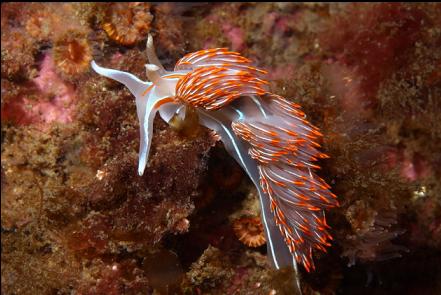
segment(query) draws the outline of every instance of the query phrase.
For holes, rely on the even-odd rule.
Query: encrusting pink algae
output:
[[[101,3],[1,3],[1,90],[2,140],[1,152],[2,294],[298,294],[295,282],[299,281],[301,294],[439,294],[441,290],[441,114],[441,6],[437,3],[352,3],[239,3],[191,4],[167,3],[106,5]],[[146,81],[145,66],[148,62],[145,45],[149,33],[153,36],[159,61],[170,71],[178,59],[189,53],[211,48],[228,48],[254,61],[252,66],[266,70],[269,90],[301,106],[308,119],[323,135],[321,151],[330,157],[317,162],[322,168],[315,173],[331,186],[341,206],[325,211],[333,240],[326,252],[312,251],[315,270],[308,272],[301,265],[297,274],[289,268],[274,270],[267,259],[268,253],[261,239],[250,247],[237,234],[240,220],[255,220],[261,213],[256,189],[247,175],[228,153],[218,134],[198,124],[196,113],[188,112],[184,121],[177,119],[167,124],[159,118],[155,119],[150,154],[143,177],[137,175],[139,125],[133,96],[123,85],[96,74],[88,64],[91,59],[101,66],[131,73]],[[108,22],[117,22],[118,32],[129,32],[126,42],[105,30]],[[260,229],[257,224],[249,229],[254,234]]]

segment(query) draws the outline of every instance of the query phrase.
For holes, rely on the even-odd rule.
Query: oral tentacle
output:
[[[147,100],[147,102],[144,107],[144,116],[139,118],[140,122],[140,145],[139,154],[138,173],[141,177],[144,172],[147,163],[153,135],[153,124],[155,116],[158,110],[164,108],[165,106],[172,105],[173,99],[170,97],[156,97],[152,94]],[[171,114],[167,114],[168,117]],[[166,112],[164,110],[163,114]],[[169,109],[170,111],[173,109]]]
[[[140,97],[147,88],[153,84],[150,82],[144,82],[134,75],[130,73],[102,67],[96,64],[94,60],[91,63],[92,68],[99,74],[106,77],[117,81],[125,85],[129,90],[135,97]]]
[[[159,73],[162,75],[166,74],[166,71],[160,62],[158,57],[157,56],[155,51],[153,39],[151,35],[152,34],[148,34],[147,45],[146,47],[148,62],[155,65],[159,68]]]
[[[146,68],[146,72],[147,78],[155,84],[158,84],[161,80],[162,78],[160,73],[160,69],[157,65],[153,64],[146,64],[145,66]]]
[[[173,114],[173,105],[168,103],[164,105],[167,102],[171,102],[168,95],[160,95],[162,94],[152,82],[144,82],[132,74],[125,72],[102,67],[92,61],[91,65],[94,70],[99,74],[124,84],[135,97],[138,117],[140,126],[140,142],[139,155],[138,174],[143,175],[148,159],[149,151],[153,134],[153,123],[155,115],[159,107],[163,105],[164,111],[162,111],[161,117],[169,120]],[[161,78],[159,74],[159,68],[155,65],[149,65],[152,69],[150,78],[160,84],[164,84],[164,79]]]

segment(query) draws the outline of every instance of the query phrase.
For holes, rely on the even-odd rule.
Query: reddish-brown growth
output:
[[[355,69],[362,77],[362,87],[367,98],[375,94],[380,82],[391,74],[397,67],[401,66],[407,49],[413,47],[421,32],[421,28],[424,23],[424,15],[420,8],[396,3],[380,3],[378,4],[352,4],[345,16],[337,15],[332,21],[331,27],[322,34],[320,39],[323,47],[334,55],[336,59],[345,65]]]

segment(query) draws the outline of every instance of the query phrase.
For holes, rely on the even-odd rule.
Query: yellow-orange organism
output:
[[[252,66],[251,61],[224,48],[204,50],[189,54],[178,61],[173,72],[168,72],[163,68],[154,51],[152,39],[150,35],[147,44],[147,53],[150,64],[146,64],[148,82],[144,82],[128,73],[100,67],[93,63],[93,68],[100,74],[124,83],[136,98],[137,109],[141,128],[141,141],[138,173],[142,174],[146,165],[153,132],[153,120],[157,111],[166,122],[184,119],[187,110],[195,110],[199,118],[199,123],[213,130],[218,134],[226,149],[236,160],[245,171],[258,189],[261,208],[261,218],[270,259],[276,269],[290,265],[297,271],[297,263],[302,264],[307,271],[314,269],[312,254],[314,248],[325,252],[332,239],[329,233],[324,210],[339,205],[336,196],[330,192],[328,184],[313,172],[320,167],[316,163],[316,160],[329,157],[319,151],[321,134],[317,128],[307,121],[304,113],[300,110],[300,106],[280,96],[269,92],[268,82],[264,78],[266,72]]]
[[[70,75],[76,75],[85,72],[89,70],[90,61],[92,60],[92,50],[87,40],[87,36],[83,34],[72,31],[68,31],[68,32],[55,42],[53,50],[54,55],[54,59],[57,66],[63,73]]]
[[[133,2],[131,3],[113,3],[108,5],[105,21],[102,26],[103,29],[109,37],[111,39],[118,43],[126,46],[130,46],[135,44],[145,38],[151,27],[151,23],[154,17],[150,13],[150,3]]]
[[[265,244],[264,229],[259,217],[241,217],[243,218],[236,219],[233,224],[233,228],[236,235],[241,242],[250,247],[259,247]]]

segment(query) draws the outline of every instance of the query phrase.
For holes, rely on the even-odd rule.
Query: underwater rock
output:
[[[240,242],[233,231],[234,219],[259,215],[250,181],[226,153],[221,143],[206,129],[191,130],[186,126],[169,127],[159,119],[154,122],[154,136],[148,168],[143,178],[136,175],[136,167],[139,139],[135,105],[130,93],[123,87],[90,71],[86,61],[92,58],[104,66],[131,72],[145,81],[145,40],[149,31],[157,41],[158,56],[168,70],[185,53],[205,48],[226,47],[240,51],[268,71],[272,90],[301,105],[309,120],[324,133],[322,147],[331,159],[321,160],[318,175],[330,183],[342,206],[326,214],[334,239],[326,254],[315,253],[316,272],[299,271],[303,293],[350,294],[439,294],[441,246],[441,74],[441,6],[437,3],[363,3],[359,4],[319,3],[206,3],[186,5],[169,3],[103,5],[99,3],[1,3],[2,167],[2,294],[180,294],[293,294],[294,272],[270,270],[264,247],[250,248]],[[65,55],[77,47],[72,40],[87,49],[81,55]]]

